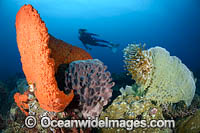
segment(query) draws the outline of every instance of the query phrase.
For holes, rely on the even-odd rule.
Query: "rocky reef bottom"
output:
[[[152,120],[175,120],[175,128],[133,128],[130,130],[123,128],[65,128],[42,128],[40,124],[37,124],[34,128],[30,129],[25,126],[24,122],[26,117],[25,115],[14,102],[12,98],[13,92],[22,92],[27,90],[28,86],[24,77],[11,79],[13,80],[12,87],[15,86],[13,90],[4,82],[0,82],[1,96],[0,104],[8,108],[1,108],[0,121],[0,132],[7,133],[15,132],[22,133],[28,132],[31,133],[39,132],[50,133],[48,132],[57,133],[63,133],[67,132],[78,133],[102,132],[107,133],[113,133],[120,132],[124,133],[129,132],[129,133],[134,132],[172,132],[182,133],[187,132],[196,133],[200,132],[200,96],[196,93],[191,104],[188,108],[183,101],[173,104],[163,104],[159,106],[155,103],[146,99],[139,95],[130,95],[120,92],[120,88],[125,86],[134,84],[130,77],[123,73],[120,74],[112,74],[113,81],[117,84],[112,88],[113,90],[113,95],[114,97],[104,109],[101,113],[99,119],[105,119],[105,117],[114,120],[145,120],[148,122]],[[32,115],[36,117],[39,122],[43,116],[47,116],[52,119],[59,120],[57,119],[67,120],[80,119],[84,119],[77,107],[75,108],[77,101],[73,101],[64,112],[59,113],[51,112],[46,111],[40,108],[36,98],[35,99],[34,94],[31,94],[31,102],[28,104],[32,104],[34,106],[30,106],[29,113],[32,112]],[[197,91],[199,89],[197,86]],[[124,83],[122,84],[122,80]]]

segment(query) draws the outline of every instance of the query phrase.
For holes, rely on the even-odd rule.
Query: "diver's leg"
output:
[[[96,46],[107,47],[112,48],[109,46],[104,44],[96,43]]]
[[[95,41],[98,42],[108,43],[109,44],[111,42],[103,40],[95,38]]]
[[[117,45],[112,43],[108,41],[103,40],[95,38],[96,40],[96,42],[102,42],[108,44],[105,46],[110,47],[117,47],[118,45],[117,43]]]

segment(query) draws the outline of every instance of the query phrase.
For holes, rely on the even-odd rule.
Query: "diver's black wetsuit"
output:
[[[90,48],[86,45],[99,46],[103,47],[107,47],[111,48],[112,46],[112,44],[110,42],[96,38],[97,37],[92,37],[95,36],[99,36],[99,35],[92,33],[85,32],[87,31],[84,29],[79,29],[79,34],[80,34],[79,38],[87,50],[88,49],[92,49]],[[106,43],[106,44],[101,44],[104,43]],[[98,43],[101,42],[102,42],[102,43]],[[108,44],[109,45],[105,45],[107,44]]]

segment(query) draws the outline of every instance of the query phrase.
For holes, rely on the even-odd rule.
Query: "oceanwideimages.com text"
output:
[[[43,128],[66,128],[70,128],[74,127],[79,128],[124,128],[128,130],[132,130],[135,128],[174,128],[175,126],[175,121],[173,120],[151,120],[148,124],[146,120],[124,120],[122,119],[118,120],[114,120],[110,119],[107,117],[104,118],[106,119],[100,119],[97,117],[94,119],[89,118],[85,120],[51,120],[49,117],[45,116],[41,118],[40,123]],[[26,127],[30,128],[34,128],[36,126],[37,122],[36,118],[33,116],[29,116],[25,119],[25,123]]]

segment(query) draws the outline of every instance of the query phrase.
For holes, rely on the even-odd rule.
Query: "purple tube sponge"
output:
[[[70,88],[75,90],[75,94],[79,95],[80,99],[79,105],[81,106],[82,110],[83,117],[86,118],[90,117],[93,118],[100,115],[101,111],[103,110],[103,106],[107,105],[110,97],[112,96],[112,89],[110,89],[114,86],[114,82],[111,82],[112,80],[110,72],[104,72],[107,68],[100,60],[96,59],[91,59],[89,60],[81,60],[70,63],[69,68],[65,75],[66,77],[65,81],[66,85],[66,91]]]

